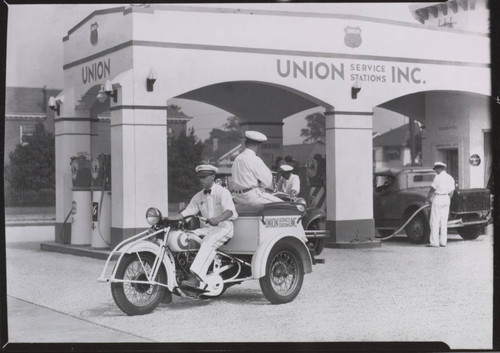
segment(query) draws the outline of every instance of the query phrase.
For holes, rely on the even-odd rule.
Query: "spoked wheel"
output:
[[[143,315],[152,312],[159,304],[163,298],[167,288],[159,285],[152,285],[145,283],[111,283],[111,289],[113,298],[118,307],[125,313],[129,315]],[[148,281],[147,276],[150,275],[155,257],[155,255],[148,253],[140,253],[139,255],[133,254],[123,258],[118,266],[116,274],[116,279],[135,281]],[[167,284],[167,278],[165,269],[161,266],[155,279],[156,282]]]
[[[298,250],[294,244],[289,242],[283,241],[274,246],[267,260],[266,269],[266,275],[259,280],[262,291],[265,297],[273,304],[281,304],[293,301],[300,291],[303,281],[304,274],[303,263]]]
[[[427,243],[429,241],[430,229],[429,224],[425,216],[421,214],[416,215],[405,228],[407,235],[411,242],[419,244],[423,243]]]
[[[471,226],[467,227],[459,228],[458,231],[459,235],[465,240],[473,240],[477,239],[480,235],[485,233],[485,231],[484,226]]]
[[[326,238],[316,238],[312,239],[307,241],[309,242],[314,250],[315,255],[320,255],[322,252],[324,248],[326,240]],[[309,225],[307,230],[325,230],[324,223],[319,224],[321,223],[318,221],[314,221]]]

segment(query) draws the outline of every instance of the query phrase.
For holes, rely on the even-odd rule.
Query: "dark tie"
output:
[[[204,192],[205,195],[208,194],[210,195],[211,193],[211,189],[205,189]]]

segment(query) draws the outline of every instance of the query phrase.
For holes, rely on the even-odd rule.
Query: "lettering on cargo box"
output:
[[[269,217],[264,219],[264,226],[267,228],[274,228],[289,227],[293,227],[297,224],[298,218],[299,217]]]

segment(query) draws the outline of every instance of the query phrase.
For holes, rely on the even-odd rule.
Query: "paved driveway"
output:
[[[446,248],[428,248],[411,244],[405,238],[397,237],[383,243],[382,247],[371,249],[326,249],[322,255],[327,264],[314,266],[312,274],[306,275],[302,289],[295,301],[285,305],[270,305],[261,293],[258,281],[247,282],[230,288],[221,298],[196,302],[174,296],[173,304],[160,306],[152,314],[136,317],[125,316],[114,304],[108,285],[96,282],[104,264],[103,260],[39,251],[39,242],[53,239],[54,227],[7,227],[7,278],[9,301],[9,332],[11,339],[20,342],[39,342],[44,337],[50,337],[51,342],[96,342],[95,329],[114,331],[113,341],[206,342],[362,341],[443,341],[453,349],[491,349],[492,345],[493,250],[491,229],[475,241],[465,241],[453,234]],[[79,330],[78,336],[58,334],[51,325],[50,315],[47,311],[45,325],[34,325],[35,334],[31,334],[22,326],[23,315],[31,315],[29,311],[20,314],[12,304],[16,299],[50,310],[94,326]],[[44,320],[45,314],[36,316],[37,320]]]

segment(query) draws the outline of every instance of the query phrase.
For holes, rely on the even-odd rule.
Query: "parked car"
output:
[[[418,167],[409,167],[400,169],[386,169],[376,170],[374,174],[374,193],[373,197],[375,225],[381,236],[388,236],[401,227],[418,209],[424,205],[433,180],[436,174],[433,169]],[[463,239],[472,240],[484,233],[484,228],[489,222],[491,218],[491,201],[489,189],[474,188],[474,189],[456,189],[451,201],[448,228],[456,228],[459,234]],[[430,228],[429,224],[430,212],[429,206],[418,213],[408,224],[405,228],[408,238],[415,243],[425,243],[429,242]]]

